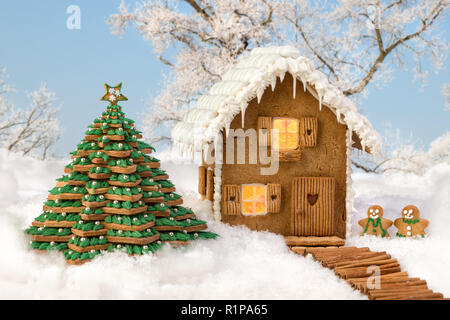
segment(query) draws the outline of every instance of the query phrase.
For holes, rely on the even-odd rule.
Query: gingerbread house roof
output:
[[[318,101],[320,108],[324,105],[332,110],[336,115],[338,121],[346,125],[353,134],[354,139],[362,150],[369,150],[373,154],[381,154],[381,137],[373,128],[367,118],[360,113],[354,103],[337,88],[331,84],[323,73],[315,69],[311,60],[302,56],[296,48],[290,46],[254,48],[247,57],[240,59],[237,64],[224,75],[222,80],[214,85],[207,94],[200,96],[195,107],[187,112],[182,120],[172,129],[172,137],[175,145],[183,151],[191,153],[202,150],[208,144],[214,142],[221,130],[228,130],[232,120],[240,111],[244,117],[248,102],[256,97],[259,102],[264,92],[269,85],[274,90],[278,76],[282,81],[287,72],[303,83],[303,87],[311,93]],[[296,82],[294,82],[294,98]]]

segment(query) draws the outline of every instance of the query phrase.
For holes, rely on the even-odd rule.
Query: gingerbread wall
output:
[[[345,206],[346,192],[346,126],[338,123],[335,114],[325,106],[319,112],[319,103],[308,91],[304,91],[302,83],[297,81],[296,99],[293,99],[293,77],[287,73],[284,81],[277,80],[277,84],[273,92],[270,87],[265,91],[260,103],[258,104],[256,98],[250,101],[245,114],[244,130],[251,128],[257,129],[258,117],[263,116],[300,118],[305,117],[317,117],[318,121],[317,142],[316,147],[302,148],[301,160],[293,162],[280,162],[278,174],[266,176],[260,174],[260,165],[240,164],[224,164],[222,170],[222,185],[256,183],[280,183],[282,198],[280,213],[270,213],[264,216],[245,217],[241,215],[222,215],[222,221],[234,225],[246,224],[250,229],[259,230],[265,230],[284,235],[292,235],[291,217],[292,187],[293,177],[331,177],[335,179],[334,211],[333,231],[330,233],[345,238],[345,230],[346,210]],[[231,123],[231,128],[235,129],[242,128],[241,114],[238,114]],[[248,139],[246,139],[246,164],[248,161]],[[226,139],[224,139],[224,160],[226,156]]]

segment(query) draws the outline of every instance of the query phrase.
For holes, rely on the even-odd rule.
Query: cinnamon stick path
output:
[[[345,280],[351,286],[366,295],[372,300],[448,300],[442,294],[429,289],[426,281],[419,278],[410,277],[406,271],[402,271],[401,267],[397,260],[385,252],[372,252],[369,248],[347,247],[309,247],[291,246],[290,249],[295,253],[305,256],[311,254],[313,258],[327,268],[333,270],[338,277]]]

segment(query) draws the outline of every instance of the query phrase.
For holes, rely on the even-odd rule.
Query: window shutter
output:
[[[199,166],[198,177],[198,191],[200,195],[205,196],[206,196],[206,175],[207,168],[204,166]]]
[[[318,121],[317,118],[313,117],[304,117],[306,118],[301,118],[300,123],[300,141],[303,147],[315,147],[317,142]]]
[[[279,161],[284,162],[295,162],[301,160],[302,150],[299,148],[295,149],[297,150],[279,151]]]
[[[270,146],[271,144],[271,137],[272,121],[272,117],[258,117],[258,125],[259,145],[262,146]]]
[[[214,195],[214,172],[212,168],[209,168],[205,171],[207,171],[207,175],[206,191],[206,198],[211,201],[213,201]]]
[[[240,215],[241,211],[241,189],[240,185],[223,185],[222,190],[222,196],[223,208],[222,213],[225,215]]]
[[[280,212],[281,204],[281,185],[279,184],[267,184],[267,212],[270,213],[278,213]]]

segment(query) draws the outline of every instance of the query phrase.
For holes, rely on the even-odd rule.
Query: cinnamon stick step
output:
[[[395,288],[388,290],[372,290],[368,292],[368,294],[369,298],[373,299],[377,297],[382,297],[396,295],[405,293],[410,294],[412,293],[427,292],[431,290],[425,285],[426,286],[422,285],[421,286],[417,286],[406,288],[398,287],[400,288]]]
[[[362,283],[357,286],[357,289],[366,294],[367,294],[372,291],[387,290],[412,287],[421,286],[427,286],[427,284],[425,280],[417,280],[419,281],[411,282],[406,282],[384,283],[380,282],[380,289],[369,289],[367,283]]]
[[[408,276],[406,272],[399,272],[395,273],[388,274],[382,275],[380,275],[380,279],[381,285],[385,284],[387,280],[396,279],[394,280],[399,282],[397,282],[398,284],[401,279],[408,279]],[[369,278],[367,275],[366,277],[358,278],[347,279],[347,282],[353,287],[357,289],[362,289],[367,288],[367,281]]]
[[[346,247],[340,247],[336,248],[325,248],[321,250],[316,250],[315,255],[320,256],[326,257],[332,255],[342,256],[346,254],[353,254],[358,253],[369,252],[369,248],[365,247],[364,248]]]
[[[340,252],[335,252],[319,251],[312,253],[314,258],[317,260],[322,262],[334,260],[335,261],[339,261],[350,258],[359,256],[366,253],[369,253],[369,251],[363,250],[364,251],[358,250],[348,250],[350,251]]]
[[[375,300],[405,300],[414,299],[418,300],[428,298],[441,298],[444,296],[440,293],[435,293],[430,290],[428,291],[430,292],[420,292],[409,294],[400,294],[376,298]]]
[[[358,273],[362,272],[364,275],[364,277],[369,277],[373,274],[368,272],[368,266],[360,266],[358,267],[351,268],[336,270],[335,268],[335,273],[338,275],[350,274],[354,273]],[[383,265],[379,265],[377,266],[382,272],[382,270],[394,267],[400,267],[400,266],[397,262],[393,262],[388,264]]]
[[[367,275],[366,268],[362,268],[365,270],[357,270],[350,272],[344,273],[341,277],[345,279],[358,278],[366,277]],[[380,269],[380,275],[382,275],[396,272],[400,272],[401,270],[400,266],[395,266],[397,267],[393,267],[382,269]]]
[[[391,258],[392,257],[384,252],[376,252],[374,253],[366,253],[358,254],[354,256],[350,257],[345,257],[342,259],[332,259],[326,262],[323,262],[329,267],[334,267],[341,266],[347,264],[358,262],[369,259],[373,258],[377,258],[382,259],[385,257],[387,258]]]
[[[387,264],[398,263],[398,259],[386,259],[382,260],[371,260],[353,263],[354,264],[349,264],[341,266],[335,267],[335,271],[350,269],[358,267],[366,267],[366,269],[370,266],[378,266],[380,267]]]
[[[432,294],[427,294],[422,296],[418,296],[412,297],[392,299],[393,300],[450,300],[450,299],[444,297],[442,293],[434,293]]]

